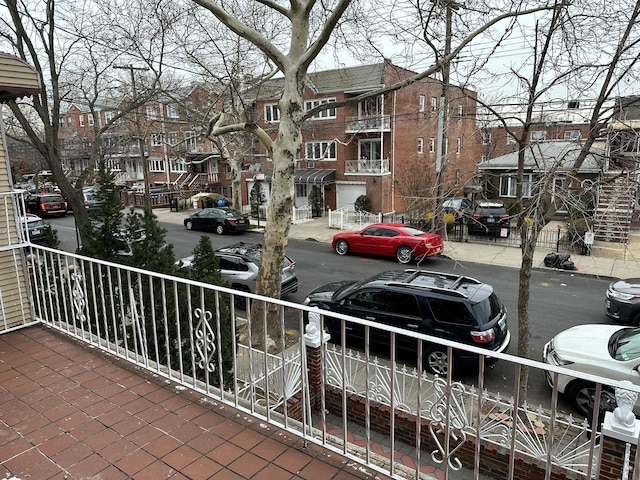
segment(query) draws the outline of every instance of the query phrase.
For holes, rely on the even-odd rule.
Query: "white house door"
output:
[[[337,205],[337,209],[344,208],[348,210],[354,210],[355,200],[362,195],[366,195],[366,184],[343,184],[338,182],[336,183]]]

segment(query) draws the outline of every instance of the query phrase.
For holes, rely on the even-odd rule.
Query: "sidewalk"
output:
[[[632,230],[629,244],[623,244],[600,242],[595,243],[590,255],[582,255],[572,254],[571,259],[577,267],[577,271],[560,271],[567,274],[586,274],[600,277],[623,278],[640,277],[640,231]],[[456,261],[466,261],[518,268],[521,266],[521,252],[519,248],[499,245],[489,243],[457,242],[445,239],[445,246],[444,255]],[[328,217],[320,217],[303,223],[291,225],[288,238],[330,243],[333,236],[341,230],[328,227]],[[164,208],[153,210],[160,222],[177,223],[182,224],[184,217],[195,211],[191,209],[177,212]],[[545,268],[543,261],[549,250],[538,249],[534,255],[533,268]],[[265,224],[262,220],[261,227]]]

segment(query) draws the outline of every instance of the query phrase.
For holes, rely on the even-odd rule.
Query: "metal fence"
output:
[[[306,317],[319,311],[304,306],[244,293],[225,288],[105,262],[32,245],[28,258],[29,276],[34,319],[164,377],[236,407],[334,451],[340,452],[377,470],[399,478],[399,466],[379,458],[368,445],[358,447],[345,441],[353,431],[365,429],[368,436],[377,428],[387,432],[392,445],[400,440],[414,442],[416,466],[430,462],[451,473],[467,468],[479,474],[489,461],[487,451],[476,450],[473,463],[457,449],[471,438],[476,444],[491,445],[505,457],[535,464],[545,472],[560,471],[590,478],[599,466],[599,434],[591,432],[585,419],[579,421],[556,409],[558,392],[550,388],[548,405],[532,409],[524,398],[508,397],[486,391],[484,377],[492,372],[484,369],[485,350],[332,313],[348,328],[353,323],[363,324],[367,339],[373,329],[387,330],[393,346],[398,335],[409,335],[419,340],[439,343],[452,359],[453,348],[471,351],[479,356],[478,375],[473,384],[428,375],[421,370],[422,341],[413,360],[403,365],[392,359],[376,360],[366,344],[364,351],[350,351],[345,345],[319,346],[318,365],[310,366],[311,337],[318,338],[317,330],[322,331],[324,318],[321,314],[317,328],[306,328]],[[530,368],[532,377],[547,369],[553,378],[565,370],[512,356],[492,353],[500,361],[512,364],[515,378],[511,392],[517,392],[521,369]],[[340,438],[327,434],[328,413],[342,417]],[[360,398],[355,405],[368,406],[363,416],[355,415],[346,399]],[[518,478],[516,460],[508,460],[505,478]],[[235,295],[250,298],[248,311],[236,309]],[[376,412],[385,412],[391,423],[376,427]],[[415,427],[400,426],[400,418],[421,418]],[[606,379],[583,375],[600,387],[613,384]],[[310,377],[314,368],[322,372],[317,386]],[[338,408],[331,401],[330,390],[339,394]],[[273,352],[264,352],[269,339],[274,340]]]

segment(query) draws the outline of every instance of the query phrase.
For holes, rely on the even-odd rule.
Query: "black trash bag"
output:
[[[576,268],[573,261],[570,260],[570,254],[562,254],[550,253],[545,256],[544,261],[544,266],[551,268],[555,268],[567,270],[576,270]]]
[[[550,253],[545,256],[544,260],[544,264],[546,267],[553,268],[556,266],[557,262],[557,254],[553,253]]]

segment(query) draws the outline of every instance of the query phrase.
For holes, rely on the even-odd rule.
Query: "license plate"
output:
[[[487,223],[495,223],[495,219],[490,217],[491,218],[487,218]]]
[[[40,230],[36,229],[32,231],[31,234],[32,235],[39,235],[41,233]]]
[[[502,332],[506,331],[507,328],[506,321],[505,319],[500,319],[498,323],[499,326]]]

